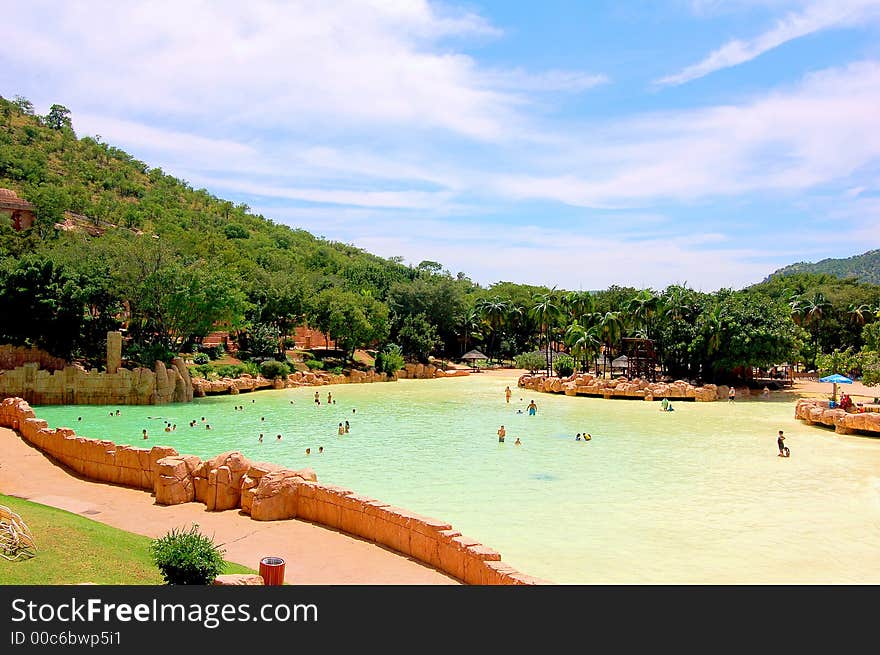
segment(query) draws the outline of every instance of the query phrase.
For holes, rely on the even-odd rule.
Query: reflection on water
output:
[[[154,407],[42,407],[36,411],[52,425],[74,427],[80,435],[136,445],[166,444],[203,457],[234,449],[253,459],[315,469],[321,481],[339,484],[409,509],[450,521],[457,529],[501,551],[505,561],[530,574],[565,583],[880,583],[880,439],[840,436],[793,420],[793,402],[753,401],[675,404],[676,412],[661,413],[658,403],[580,398],[515,392],[510,404],[504,403],[504,388],[516,380],[485,375],[466,378],[333,387],[334,404],[315,406],[310,388],[201,399],[189,404]],[[792,458],[776,458],[776,431],[784,429]],[[539,407],[537,415],[518,414],[533,398]],[[496,431],[503,423],[507,432],[506,443],[498,443]],[[338,423],[350,422],[350,433],[339,436]],[[575,441],[576,433],[592,433],[591,442]],[[165,421],[176,425],[174,432],[164,432]]]

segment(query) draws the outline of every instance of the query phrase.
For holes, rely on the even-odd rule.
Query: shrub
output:
[[[306,359],[305,364],[312,370],[324,370],[324,365],[322,361],[314,359]]]
[[[273,360],[268,360],[260,364],[259,370],[263,377],[271,379],[286,377],[290,373],[290,369],[286,363]]]
[[[225,564],[223,557],[224,552],[222,548],[214,544],[212,540],[199,532],[197,524],[193,524],[189,530],[173,529],[163,537],[152,540],[150,548],[153,560],[168,585],[209,585],[222,572]]]
[[[515,363],[518,368],[526,369],[533,373],[545,367],[546,367],[546,358],[544,354],[540,352],[534,351],[535,352],[523,353],[515,357]]]
[[[574,371],[575,363],[572,357],[564,354],[559,354],[553,362],[553,369],[560,378],[570,376]]]
[[[386,373],[388,375],[392,375],[404,367],[405,361],[403,356],[401,347],[395,344],[388,344],[383,350],[376,355],[374,367],[377,371]]]
[[[198,352],[193,355],[192,359],[195,364],[200,365],[208,364],[210,361],[210,357],[206,353],[202,352]]]

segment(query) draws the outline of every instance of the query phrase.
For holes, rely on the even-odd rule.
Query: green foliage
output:
[[[50,109],[44,120],[45,124],[50,128],[56,130],[60,130],[64,128],[71,128],[72,126],[70,115],[70,110],[59,104],[53,104]]]
[[[304,363],[307,365],[310,370],[324,370],[324,364],[322,361],[315,359],[306,359]]]
[[[235,224],[226,225],[223,230],[224,234],[227,239],[246,239],[250,236],[247,230],[242,226]]]
[[[573,358],[567,355],[561,354],[556,357],[553,362],[553,369],[559,378],[571,376],[575,368],[575,363]]]
[[[274,360],[268,360],[260,363],[260,372],[262,376],[268,379],[285,378],[290,372],[290,368],[286,363]]]
[[[861,333],[865,348],[872,351],[880,351],[880,321],[864,325]]]
[[[545,353],[537,351],[519,354],[514,358],[515,364],[517,368],[529,370],[533,374],[547,365]]]
[[[224,569],[223,549],[213,543],[211,539],[200,533],[197,524],[193,524],[189,530],[173,529],[163,537],[153,540],[151,547],[152,557],[167,585],[210,585]]]
[[[210,358],[207,353],[202,352],[198,352],[193,355],[192,359],[195,364],[200,365],[209,364]]]
[[[384,349],[378,353],[375,359],[375,367],[376,371],[385,373],[390,376],[394,374],[404,367],[405,361],[401,347],[396,344],[391,343],[386,345]]]
[[[403,324],[398,333],[398,337],[403,355],[427,362],[430,354],[440,345],[441,341],[436,329],[423,314],[407,316],[404,320]]]
[[[278,329],[271,325],[261,323],[257,323],[250,327],[240,338],[239,342],[242,348],[247,349],[251,357],[256,358],[263,358],[273,356],[280,353],[280,334]]]
[[[0,341],[17,345],[34,345],[62,358],[81,357],[89,361],[102,361],[106,330],[119,327],[114,315],[120,306],[107,288],[106,279],[93,278],[69,269],[64,265],[36,255],[27,255],[18,260],[8,259],[0,265],[0,335]]]
[[[840,259],[828,258],[815,263],[801,262],[787,266],[774,272],[771,277],[783,277],[801,273],[818,273],[827,274],[839,278],[853,278],[859,281],[875,284],[880,284],[880,249],[866,252],[862,254]]]
[[[862,364],[862,353],[858,351],[853,351],[851,347],[844,350],[836,350],[829,354],[821,354],[817,356],[816,361],[817,371],[821,376],[825,376],[833,374],[852,375],[861,370]]]
[[[875,386],[880,385],[880,352],[873,350],[866,350],[861,352],[861,369],[862,375],[861,382],[867,386]]]

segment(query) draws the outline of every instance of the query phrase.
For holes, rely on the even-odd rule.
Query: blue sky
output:
[[[613,283],[660,288],[675,281],[706,290],[751,284],[788,262],[854,255],[880,245],[880,0],[736,0],[468,2],[306,0],[286,2],[46,2],[10,3],[4,10],[7,27],[0,56],[0,95],[29,97],[41,113],[56,101],[70,108],[78,135],[94,135],[221,197],[237,200],[271,219],[386,256],[401,256],[410,263],[432,259],[483,284],[507,280],[571,288],[599,289]]]

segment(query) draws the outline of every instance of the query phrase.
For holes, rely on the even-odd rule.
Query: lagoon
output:
[[[537,394],[517,389],[515,375],[484,374],[462,378],[300,388],[199,399],[189,404],[154,406],[35,406],[36,413],[54,427],[73,427],[79,435],[138,446],[164,444],[206,458],[227,450],[239,450],[252,459],[314,469],[322,482],[337,484],[426,515],[450,521],[456,529],[500,551],[505,562],[529,574],[561,583],[733,584],[790,583],[879,583],[880,571],[880,439],[840,434],[796,422],[792,398],[708,403],[673,402],[674,413],[659,413],[659,403]],[[776,456],[776,430],[783,429],[793,456],[787,460]],[[540,407],[536,416],[527,416],[524,408],[533,398]],[[338,423],[349,420],[351,433],[338,436]],[[591,442],[575,442],[576,432],[591,432]],[[507,441],[498,444],[496,432],[504,423]],[[176,432],[164,433],[164,422],[177,423]],[[510,405],[505,404],[504,387],[514,390]],[[141,430],[148,429],[149,441],[141,440]],[[312,402],[317,389],[322,405]],[[337,402],[327,405],[328,391]]]

